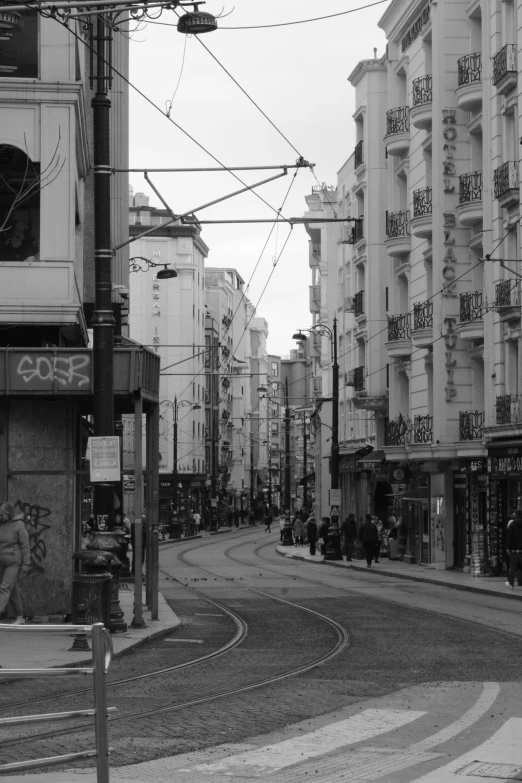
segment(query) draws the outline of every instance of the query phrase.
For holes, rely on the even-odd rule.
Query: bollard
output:
[[[69,648],[69,651],[90,651],[86,633],[83,631],[76,634],[71,648]],[[85,604],[79,604],[77,611],[77,621],[78,625],[87,625],[87,613]]]

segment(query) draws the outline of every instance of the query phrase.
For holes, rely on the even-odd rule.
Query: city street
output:
[[[345,781],[376,780],[448,783],[464,775],[470,783],[488,778],[513,779],[521,777],[522,688],[520,678],[522,604],[517,601],[379,576],[377,565],[370,573],[323,567],[281,557],[276,550],[279,534],[266,534],[260,526],[161,547],[161,591],[182,622],[175,633],[114,661],[110,674],[111,683],[192,661],[219,649],[236,636],[240,642],[218,657],[188,667],[108,688],[108,702],[119,709],[110,726],[111,780],[184,781],[245,779],[296,780]],[[0,755],[10,761],[80,750],[93,744],[88,732],[28,731],[49,736],[16,742],[20,729],[1,734]],[[2,685],[0,696],[5,714],[17,714],[6,706],[55,693],[58,688],[24,682]],[[34,780],[90,782],[96,778],[83,769],[75,774],[58,772],[20,777],[27,783]],[[38,711],[70,710],[72,698],[49,699]]]

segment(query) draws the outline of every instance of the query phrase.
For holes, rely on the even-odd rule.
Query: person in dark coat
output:
[[[132,549],[132,573],[135,574],[135,557],[136,553],[135,544],[135,527],[136,523],[135,520],[131,523],[130,534],[130,538]],[[141,568],[143,567],[143,563],[145,559],[146,543],[146,518],[144,514],[142,517],[142,537]]]
[[[367,566],[371,568],[372,561],[376,553],[376,546],[379,541],[379,535],[377,527],[373,521],[370,514],[366,514],[364,523],[360,526],[358,537],[362,544],[365,552]]]
[[[264,514],[264,518],[266,527],[265,526],[265,532],[271,533],[271,525],[273,520],[271,508],[267,507]]]
[[[318,533],[319,538],[322,539],[321,549],[321,553],[323,556],[326,552],[328,534],[330,523],[330,518],[327,516],[322,517],[322,518]]]
[[[506,550],[509,557],[509,568],[507,586],[514,590],[514,585],[515,575],[518,569],[518,577],[517,582],[519,586],[522,586],[522,511],[516,510],[512,519],[508,523],[506,531]]]
[[[309,516],[309,517],[305,525],[306,533],[306,537],[308,541],[310,549],[310,554],[315,556],[316,552],[317,531],[317,525],[313,516]]]
[[[341,530],[344,552],[347,561],[351,561],[355,546],[355,542],[357,535],[357,530],[355,516],[352,512],[341,524]]]

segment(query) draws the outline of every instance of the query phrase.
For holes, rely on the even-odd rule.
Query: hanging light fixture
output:
[[[2,11],[0,7],[0,40],[9,40],[14,32],[20,32],[23,28],[24,25],[22,17],[17,13],[14,12]]]
[[[213,15],[208,12],[199,12],[199,3],[194,3],[194,11],[187,13],[180,17],[177,26],[178,32],[186,34],[199,34],[211,32],[218,29],[217,20]]]

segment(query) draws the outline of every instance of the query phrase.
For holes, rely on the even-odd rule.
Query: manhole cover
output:
[[[505,781],[514,780],[518,780],[522,781],[522,767],[506,764],[497,764],[474,761],[457,772],[458,775],[469,776],[474,776],[495,779]]]

